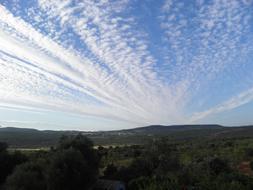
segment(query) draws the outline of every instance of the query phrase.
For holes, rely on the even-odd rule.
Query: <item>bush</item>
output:
[[[213,158],[215,159],[210,160],[209,164],[209,168],[213,174],[217,175],[223,172],[227,172],[229,171],[229,167],[226,161],[222,160],[218,158]]]
[[[8,178],[5,186],[7,190],[71,190],[73,189],[78,190],[89,189],[96,181],[98,173],[98,158],[91,141],[85,137],[81,135],[69,137],[62,137],[56,149],[51,149],[49,153],[43,154],[38,154],[37,157],[33,158],[34,160],[21,165],[14,170],[14,171]],[[14,159],[6,158],[2,159],[3,161],[11,160],[15,163],[19,160],[21,160],[21,156],[17,153],[14,153],[12,157]],[[0,155],[0,162],[1,160],[1,154]]]
[[[4,183],[8,175],[10,175],[13,171],[16,166],[27,161],[27,160],[26,156],[17,151],[13,152],[15,153],[10,153],[7,151],[7,147],[8,147],[6,143],[0,143],[0,186]]]
[[[44,169],[44,167],[41,163],[37,162],[28,162],[17,167],[13,174],[12,175],[8,177],[6,184],[6,190],[46,190],[46,177]]]
[[[165,176],[163,177],[141,177],[133,180],[129,182],[129,189],[134,190],[169,190],[182,189],[176,180],[170,178],[170,177]]]
[[[116,178],[116,175],[118,171],[116,166],[113,164],[108,164],[105,170],[104,171],[104,177],[107,179],[112,179]]]
[[[93,171],[97,169],[98,168],[94,168],[88,164],[88,163],[84,158],[80,151],[79,151],[72,148],[69,149],[60,151],[55,153],[55,155],[51,158],[49,167],[48,176],[48,189],[51,190],[69,190],[73,189],[78,190],[88,189],[96,180],[96,172]]]

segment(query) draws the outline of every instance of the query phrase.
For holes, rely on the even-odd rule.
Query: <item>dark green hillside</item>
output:
[[[44,147],[48,147],[54,145],[63,134],[67,134],[70,132],[56,131],[42,131],[34,129],[18,128],[11,127],[7,127],[5,128],[0,128],[0,141],[2,142],[6,142],[11,146],[9,147],[33,148]]]
[[[143,127],[131,129],[114,131],[89,132],[79,131],[49,131],[51,130],[42,131],[34,129],[19,128],[7,127],[0,127],[0,141],[6,142],[12,147],[28,148],[32,148],[49,147],[54,145],[62,135],[75,135],[81,133],[86,136],[90,138],[94,141],[95,145],[111,145],[134,144],[142,144],[146,142],[151,139],[160,137],[165,136],[172,140],[202,139],[203,138],[211,139],[222,138],[252,137],[253,137],[253,126],[231,127],[226,127],[218,125],[177,125],[171,126],[153,125],[151,126]]]
[[[159,125],[151,125],[151,126],[136,128],[127,130],[123,130],[121,131],[133,133],[148,134],[165,134],[167,135],[169,133],[185,131],[198,130],[218,130],[226,128],[220,125],[173,125],[169,126]]]

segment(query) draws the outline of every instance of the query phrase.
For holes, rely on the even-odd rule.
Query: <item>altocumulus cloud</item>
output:
[[[162,2],[151,1],[145,2],[126,0],[113,1],[109,0],[88,1],[60,0],[17,1],[1,0],[0,5],[0,104],[1,108],[24,109],[36,112],[47,110],[60,111],[99,118],[106,118],[135,125],[199,122],[207,116],[230,110],[252,101],[253,97],[253,78],[250,73],[253,68],[250,62],[253,52],[252,1],[226,0],[215,0],[206,2],[201,0],[187,1],[166,0]]]

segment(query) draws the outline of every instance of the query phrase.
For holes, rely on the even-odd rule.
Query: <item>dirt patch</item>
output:
[[[238,168],[239,172],[245,175],[249,176],[253,176],[253,172],[250,166],[250,162],[248,161],[245,161],[241,162],[238,166]]]

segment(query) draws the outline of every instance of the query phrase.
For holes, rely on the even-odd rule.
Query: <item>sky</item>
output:
[[[130,128],[155,124],[171,125],[178,124],[198,124],[215,123],[229,126],[253,124],[253,0],[68,0],[0,0],[0,125],[43,129],[66,130],[81,130],[88,131]]]

